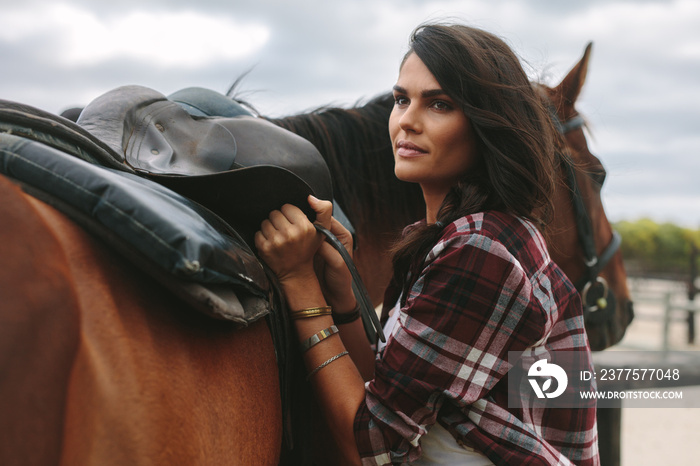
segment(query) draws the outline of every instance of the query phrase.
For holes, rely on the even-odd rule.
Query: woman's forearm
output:
[[[360,374],[365,382],[373,379],[374,375],[375,359],[375,354],[367,337],[361,317],[354,321],[346,324],[335,324],[339,329],[341,338]]]
[[[354,362],[356,357],[365,365],[368,358],[366,352],[371,351],[360,320],[339,327],[353,327],[341,330],[342,335],[333,335],[322,340],[303,353],[303,358],[310,376],[309,380],[325,418],[327,426],[336,441],[343,459],[352,460],[351,463],[359,463],[359,456],[354,438],[354,420],[357,411],[365,397],[364,380]],[[286,299],[291,312],[324,306],[326,303],[317,280],[308,277],[301,279],[289,280],[282,284]],[[331,316],[318,316],[316,317],[295,319],[294,323],[300,343],[332,325],[333,321]],[[357,336],[364,338],[364,344]],[[353,357],[348,353],[353,350]]]

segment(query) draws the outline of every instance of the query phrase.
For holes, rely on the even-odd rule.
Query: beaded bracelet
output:
[[[320,331],[314,335],[302,342],[300,346],[302,352],[306,352],[312,347],[327,338],[339,332],[335,324],[331,326]]]
[[[308,318],[312,317],[321,316],[331,315],[332,311],[331,306],[319,306],[321,307],[316,307],[304,309],[297,311],[293,311],[289,313],[290,318],[294,320],[304,318]]]
[[[335,324],[341,325],[350,323],[356,321],[360,316],[360,307],[359,302],[354,309],[349,313],[338,313],[332,312],[333,319]]]
[[[319,371],[334,361],[344,356],[349,354],[348,351],[344,351],[332,357],[321,364],[308,374],[307,379],[308,380]]]

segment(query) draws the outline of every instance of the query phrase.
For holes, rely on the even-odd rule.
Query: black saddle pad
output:
[[[201,206],[158,184],[129,173],[88,163],[42,143],[7,133],[0,133],[0,173],[20,182],[29,193],[55,206],[115,248],[126,257],[198,309],[212,316],[245,325],[269,313],[270,286],[263,268],[251,250],[230,226]]]
[[[124,163],[123,157],[109,146],[89,132],[70,120],[28,105],[0,99],[0,131],[20,136],[27,139],[36,141],[81,159],[97,165],[133,173],[132,169]]]

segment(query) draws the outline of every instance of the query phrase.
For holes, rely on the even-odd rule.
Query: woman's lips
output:
[[[412,143],[405,141],[398,141],[396,154],[401,157],[416,157],[424,155],[428,152],[423,149]]]

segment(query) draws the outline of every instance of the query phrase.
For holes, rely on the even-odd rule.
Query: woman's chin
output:
[[[411,167],[401,166],[405,164],[397,164],[395,167],[395,174],[398,179],[405,182],[419,183],[421,178],[420,173],[417,173],[416,167]]]

